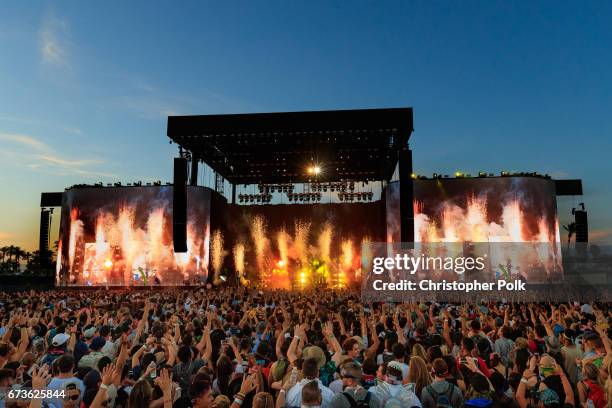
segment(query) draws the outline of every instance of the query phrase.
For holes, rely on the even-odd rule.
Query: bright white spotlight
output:
[[[320,174],[321,170],[321,168],[317,165],[313,167],[313,173],[316,175]]]

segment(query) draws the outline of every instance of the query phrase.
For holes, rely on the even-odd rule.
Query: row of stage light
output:
[[[316,192],[327,192],[329,188],[330,192],[346,192],[347,190],[352,191],[355,189],[355,182],[351,181],[341,182],[319,183],[311,183],[310,187],[311,191]]]
[[[71,188],[85,188],[108,187],[131,187],[136,186],[134,187],[149,186],[162,186],[162,183],[159,179],[158,181],[150,182],[143,183],[142,181],[133,182],[133,183],[122,184],[122,182],[108,183],[107,182],[106,187],[103,182],[99,182],[92,184],[76,184],[69,187],[65,189],[67,190]],[[166,182],[165,185],[170,186],[173,184],[170,182]]]
[[[292,193],[294,189],[294,185],[285,183],[283,184],[260,184],[258,185],[258,189],[259,193],[266,194],[274,193],[275,192],[279,192]]]
[[[307,202],[312,201],[320,201],[322,197],[322,193],[287,193],[288,200],[289,202],[296,201],[294,202],[303,201]]]
[[[547,174],[541,174],[537,172],[515,172],[501,171],[500,174],[501,177],[536,177],[540,178],[551,179],[551,176]],[[434,172],[431,178],[418,174],[413,173],[411,177],[414,179],[424,180],[431,179],[437,179],[450,178],[452,176],[435,173]],[[457,171],[454,175],[455,178],[471,178],[474,177],[470,174]],[[487,173],[482,171],[478,173],[478,178],[496,177],[494,173]]]
[[[319,202],[323,198],[321,193],[316,192],[314,193],[287,193],[288,202]],[[340,201],[348,202],[359,201],[371,201],[375,195],[371,192],[361,192],[353,193],[355,192],[347,193],[339,192],[338,197]],[[240,203],[251,203],[255,202],[266,203],[270,203],[273,196],[270,194],[239,194],[238,199]]]
[[[340,193],[339,192],[338,197],[340,201],[345,201],[351,202],[356,200],[359,201],[371,201],[373,198],[374,194],[371,192],[358,192],[356,193]]]
[[[238,199],[240,203],[255,202],[267,203],[271,202],[273,196],[270,194],[238,194]]]
[[[308,183],[311,192],[327,192],[328,190],[332,192],[346,192],[347,190],[352,191],[355,189],[355,181],[344,181],[342,182],[319,183],[319,182]],[[269,194],[277,192],[282,193],[293,193],[295,186],[294,184],[258,184],[258,190],[260,194]]]

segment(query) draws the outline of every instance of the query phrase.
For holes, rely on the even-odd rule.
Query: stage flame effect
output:
[[[245,278],[247,274],[268,289],[303,289],[317,285],[339,288],[354,283],[360,278],[361,270],[360,254],[351,238],[339,239],[335,237],[333,224],[327,221],[319,228],[313,228],[312,223],[297,219],[292,228],[281,227],[276,230],[269,231],[265,217],[259,214],[249,218],[249,240],[235,245],[233,249],[233,263],[242,284],[251,282]],[[248,269],[245,263],[247,252],[251,253],[255,262]],[[370,238],[362,237],[366,242]]]
[[[66,193],[71,195],[67,233],[61,231],[57,269],[57,284],[62,285],[141,285],[145,284],[180,285],[207,275],[208,255],[206,248],[208,241],[208,220],[187,220],[187,253],[174,253],[172,241],[171,189],[147,189],[143,196],[133,192],[119,192],[108,190],[108,194],[115,197],[106,198],[103,191],[83,199],[78,190]],[[80,200],[85,200],[83,207],[79,206]],[[67,253],[61,249],[67,246]]]
[[[488,221],[487,214],[487,199],[482,197],[468,197],[466,209],[449,202],[443,203],[439,217],[440,223],[423,212],[423,204],[415,199],[414,203],[415,225],[415,242],[548,242],[557,242],[556,232],[550,229],[545,217],[539,217],[537,222],[538,230],[535,234],[524,228],[526,214],[522,211],[518,200],[514,200],[503,205],[502,215],[500,222]]]
[[[501,215],[498,220],[490,219],[488,212],[489,204],[485,195],[477,196],[472,194],[467,197],[466,206],[462,207],[450,201],[442,202],[435,217],[424,213],[424,204],[418,200],[414,200],[415,243],[460,243],[464,242],[481,243],[499,243],[489,246],[490,263],[498,278],[503,277],[509,278],[520,277],[531,282],[546,282],[559,279],[562,271],[561,260],[561,249],[556,214],[552,225],[545,215],[538,215],[523,210],[520,198],[508,199],[504,202],[501,196],[498,201],[502,207]],[[510,243],[542,243],[521,246],[508,244]],[[431,246],[438,251],[445,251],[443,246]],[[529,228],[528,224],[537,226]]]

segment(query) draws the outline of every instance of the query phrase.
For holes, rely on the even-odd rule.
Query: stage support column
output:
[[[199,161],[198,156],[194,153],[192,153],[191,160],[191,164],[190,185],[192,186],[196,186],[197,184],[198,170],[198,165]]]
[[[232,204],[235,204],[236,202],[236,184],[232,184]]]
[[[41,211],[40,223],[39,236],[39,246],[40,266],[45,269],[50,266],[49,251],[49,237],[51,222],[51,216],[53,209],[42,208]]]
[[[413,204],[414,188],[412,176],[413,169],[412,166],[412,152],[407,145],[398,152],[400,193],[400,230],[401,242],[414,242],[414,213]]]

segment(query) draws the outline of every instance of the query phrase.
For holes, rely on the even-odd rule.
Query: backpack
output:
[[[419,405],[414,405],[415,399],[411,395],[415,395],[409,391],[406,387],[402,387],[394,396],[386,382],[377,387],[380,393],[379,396],[382,402],[384,408],[412,408]],[[418,402],[418,399],[415,400]]]
[[[480,397],[476,397],[469,400],[465,401],[463,407],[466,408],[487,408],[492,406],[493,405],[493,401],[487,398]]]
[[[430,385],[427,385],[426,388],[429,393],[434,401],[434,408],[452,408],[451,402],[452,394],[454,390],[453,384],[449,383],[445,391],[441,393],[436,392],[434,388]]]
[[[585,380],[581,382],[585,388],[586,398],[592,401],[595,408],[606,408],[607,400],[603,388],[598,384],[589,380]]]
[[[352,408],[369,408],[370,399],[371,395],[370,392],[367,392],[365,398],[361,400],[357,401],[352,397],[350,393],[346,392],[341,393],[343,394],[348,401],[351,407]]]

